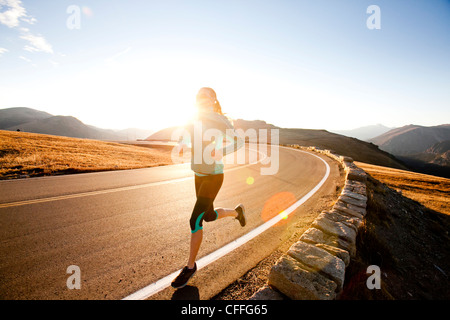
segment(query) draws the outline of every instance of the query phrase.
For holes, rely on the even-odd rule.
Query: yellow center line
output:
[[[71,199],[76,198],[90,196],[99,195],[108,193],[125,191],[132,190],[149,187],[166,184],[180,182],[195,178],[192,176],[187,177],[169,180],[153,182],[151,183],[122,187],[109,189],[79,193],[58,196],[27,200],[0,204],[0,209],[5,208],[21,206],[54,201]],[[248,166],[256,164],[264,160],[267,155],[263,155],[265,156],[255,162],[242,166],[235,167],[224,171],[228,172],[244,168]],[[261,152],[254,150],[259,153]]]
[[[103,190],[93,191],[73,194],[58,196],[50,197],[13,202],[10,203],[0,204],[0,208],[3,208],[33,204],[53,201],[71,199],[81,197],[90,196],[123,191],[131,190],[148,187],[165,184],[184,181],[187,180],[192,179],[192,177],[181,178],[177,179],[169,180],[138,185],[129,186]]]

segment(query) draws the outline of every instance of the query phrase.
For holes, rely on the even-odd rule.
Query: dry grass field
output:
[[[396,191],[401,192],[404,196],[416,201],[429,208],[440,213],[450,215],[450,179],[443,178],[435,176],[417,173],[409,171],[401,170],[359,162],[355,162],[355,164],[362,168],[373,177]]]
[[[450,262],[447,255],[450,250],[450,206],[449,202],[450,188],[450,180],[443,178],[358,162],[354,162],[370,175],[367,182],[368,203],[366,217],[357,237],[357,253],[346,270],[345,287],[338,300],[448,300],[450,294],[448,278],[450,274]],[[281,254],[278,250],[270,260],[264,260],[217,297],[219,299],[245,296],[252,286],[261,286],[266,283],[259,278],[266,278],[273,264]],[[369,276],[366,272],[369,265],[378,265],[381,271],[381,289],[369,290],[366,283]]]
[[[369,174],[367,185],[367,214],[357,237],[357,255],[352,260],[346,271],[346,284],[340,299],[361,300],[448,300],[450,296],[448,277],[450,276],[450,261],[447,256],[450,251],[450,179],[361,163],[355,163]],[[378,265],[381,271],[381,290],[369,290],[366,284],[368,277],[366,270],[369,265]]]
[[[154,145],[145,147],[93,140],[20,132],[4,131],[0,130],[0,179],[12,179],[22,177],[31,177],[48,175],[103,171],[133,169],[173,164],[170,155],[172,147]]]

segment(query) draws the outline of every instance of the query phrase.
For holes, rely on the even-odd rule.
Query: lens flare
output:
[[[92,9],[86,6],[83,6],[82,9],[83,14],[88,17],[92,17],[93,16],[93,12]]]
[[[281,192],[274,195],[267,200],[264,205],[263,209],[261,213],[261,217],[264,222],[268,221],[279,214],[282,215],[283,220],[278,224],[286,222],[288,219],[288,215],[283,211],[297,201],[295,197],[291,192]]]
[[[246,180],[246,182],[248,185],[252,185],[254,182],[254,178],[250,176],[250,178],[249,176]]]

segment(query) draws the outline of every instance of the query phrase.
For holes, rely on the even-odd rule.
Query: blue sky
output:
[[[284,127],[324,129],[348,129],[379,123],[393,127],[409,124],[434,125],[450,122],[450,1],[355,0],[265,1],[242,0],[238,1],[139,1],[135,0],[57,1],[0,0],[0,108],[29,107],[60,115],[73,115],[88,124],[117,129],[132,127],[152,129],[183,123],[192,112],[196,91],[204,85],[215,89],[224,110],[231,118],[260,119]],[[381,29],[370,30],[365,23],[371,15],[365,11],[371,4],[380,7]],[[74,16],[66,11],[71,5],[80,9],[79,29],[68,29],[67,20]]]

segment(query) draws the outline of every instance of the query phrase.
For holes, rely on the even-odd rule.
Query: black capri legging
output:
[[[190,220],[190,224],[191,232],[194,233],[199,230],[203,229],[203,221],[208,221],[206,222],[215,221],[218,217],[218,213],[214,209],[214,205],[213,203],[223,183],[224,175],[222,174],[217,174],[213,175],[199,176],[195,175],[195,185],[197,201],[196,201]]]

